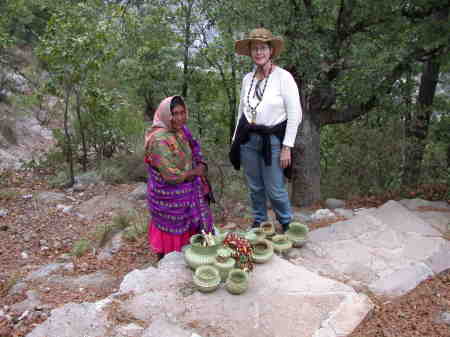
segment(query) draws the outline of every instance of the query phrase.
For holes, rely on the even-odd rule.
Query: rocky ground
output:
[[[86,238],[97,244],[96,230],[99,224],[112,223],[112,213],[99,207],[94,217],[81,217],[72,212],[65,212],[62,207],[58,208],[55,203],[38,201],[33,196],[43,191],[62,192],[76,205],[100,195],[115,194],[127,194],[134,190],[137,185],[90,185],[81,191],[63,191],[51,189],[46,182],[47,172],[26,171],[18,173],[2,174],[0,181],[0,216],[0,337],[24,336],[35,326],[46,319],[52,309],[69,302],[77,302],[96,301],[116,291],[124,275],[134,269],[155,263],[155,256],[148,250],[145,234],[134,241],[126,241],[115,254],[112,259],[98,259],[98,250],[90,249],[80,257],[67,255],[73,251],[73,245],[81,239]],[[450,337],[450,318],[439,314],[450,312],[450,271],[446,270],[438,275],[423,282],[416,288],[405,295],[393,300],[385,300],[373,297],[375,308],[351,335],[351,337],[407,337],[412,336],[435,337]],[[95,272],[105,272],[113,276],[113,281],[104,286],[91,289],[71,287],[60,284],[51,288],[39,280],[28,282],[26,288],[12,290],[22,279],[42,266],[57,261],[71,262],[73,266],[63,273],[67,278],[91,274]],[[40,298],[40,305],[32,314],[14,308],[14,304],[20,303],[30,295],[30,289]],[[376,206],[377,202],[373,200],[360,200],[349,203],[353,208]],[[247,226],[250,219],[237,217],[227,220],[235,222],[240,226]],[[309,227],[314,228],[330,225],[330,221],[315,221]],[[145,203],[135,203],[136,208],[145,214]]]

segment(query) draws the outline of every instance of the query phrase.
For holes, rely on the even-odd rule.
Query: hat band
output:
[[[271,36],[259,35],[253,35],[255,36],[250,36],[249,39],[272,39],[272,37]]]

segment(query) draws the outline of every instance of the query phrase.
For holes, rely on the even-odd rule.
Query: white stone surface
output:
[[[227,337],[343,337],[351,333],[373,307],[366,294],[356,292],[351,286],[367,288],[377,295],[386,296],[399,296],[412,289],[428,277],[450,267],[450,242],[442,238],[440,232],[413,211],[406,208],[397,202],[391,201],[378,208],[363,210],[352,218],[309,232],[309,242],[295,254],[289,254],[292,263],[277,256],[266,264],[258,265],[250,275],[250,286],[247,292],[238,296],[229,294],[222,285],[216,292],[205,294],[196,291],[192,281],[192,271],[185,265],[183,253],[171,253],[159,262],[158,268],[150,267],[146,269],[133,271],[124,277],[119,291],[111,296],[127,318],[136,319],[137,324],[119,325],[114,321],[108,321],[107,311],[109,299],[94,303],[72,304],[53,310],[50,318],[30,333],[27,337],[54,337],[103,336],[152,337],[190,337],[194,336]],[[74,282],[80,287],[89,286],[89,282],[82,285],[83,279],[67,279],[52,274],[47,277],[49,282],[59,281]],[[97,280],[96,286],[101,286],[101,278],[86,275],[87,279]]]
[[[320,228],[309,233],[309,241],[304,248],[300,250],[300,255],[293,263],[305,265],[310,270],[342,280],[352,280],[354,284],[367,286],[379,295],[398,296],[410,290],[426,278],[434,273],[450,268],[449,247],[449,242],[441,237],[441,233],[422,219],[396,201],[390,201],[376,209],[365,210],[349,220],[338,222],[328,227]]]
[[[328,208],[333,209],[340,208],[344,208],[345,206],[345,201],[343,200],[331,198],[325,200],[325,206]]]
[[[73,303],[69,303],[59,308],[52,310],[50,317],[43,323],[34,329],[27,337],[73,337],[77,336],[102,337],[106,336],[107,328],[107,313],[103,310],[104,306],[107,302],[103,301],[93,303],[83,303],[79,304]]]

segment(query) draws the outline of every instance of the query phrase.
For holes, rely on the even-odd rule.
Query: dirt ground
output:
[[[9,311],[11,305],[26,298],[25,293],[28,289],[24,289],[20,294],[10,295],[7,291],[29,273],[42,265],[53,262],[60,256],[70,252],[72,244],[81,238],[93,238],[94,229],[99,222],[108,223],[112,217],[106,213],[93,220],[86,220],[73,215],[64,213],[51,207],[34,202],[28,196],[37,192],[51,190],[45,182],[44,176],[31,172],[22,172],[1,177],[0,182],[0,209],[8,209],[8,214],[0,219],[0,312],[7,313],[16,321],[22,313]],[[438,320],[441,312],[450,312],[450,269],[432,278],[425,280],[414,290],[394,300],[385,300],[373,297],[375,308],[349,337],[450,337],[450,326]],[[101,291],[70,291],[62,287],[43,292],[38,283],[34,285],[40,293],[41,299],[47,311],[69,302],[96,301],[116,291],[123,276],[134,269],[156,263],[156,257],[148,250],[146,238],[142,237],[133,242],[127,242],[114,257],[113,264],[111,260],[99,261],[91,251],[79,258],[71,257],[75,267],[71,275],[86,274],[101,270],[106,270],[117,277],[117,283]],[[12,323],[0,315],[0,337],[15,337],[24,336],[47,317],[43,314],[24,319],[20,325],[12,329]],[[134,185],[120,185],[114,186],[105,185],[86,190],[82,197],[86,200],[93,196],[113,190],[128,193],[134,189]],[[247,226],[249,219],[233,219],[240,226]],[[312,228],[327,226],[328,222],[311,224]],[[372,206],[359,203],[359,207]],[[25,251],[28,258],[22,257]]]

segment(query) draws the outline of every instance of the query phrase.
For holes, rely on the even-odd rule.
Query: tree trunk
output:
[[[436,58],[432,58],[424,63],[424,70],[422,74],[419,91],[418,101],[414,110],[405,120],[405,130],[406,142],[403,169],[402,185],[410,187],[415,186],[419,183],[421,172],[421,165],[426,144],[426,140],[428,133],[429,124],[432,112],[432,105],[435,94],[435,91],[439,74],[440,63]]]
[[[87,160],[88,162],[87,155],[88,150],[87,148],[85,132],[85,128],[81,113],[81,96],[80,92],[80,88],[76,93],[76,111],[79,124],[81,141],[82,143],[82,149],[83,153],[82,158],[82,167],[84,172],[88,171],[87,170]]]
[[[446,153],[447,165],[447,169],[450,170],[450,144],[448,144],[447,147]],[[450,180],[450,177],[449,178]]]
[[[438,80],[441,62],[441,55],[434,55],[426,60],[424,64],[424,69],[422,73],[416,107],[410,116],[405,119],[405,129],[406,143],[403,169],[402,186],[407,187],[415,186],[419,183],[421,172],[421,165],[426,144],[430,119],[432,114],[432,106]],[[449,8],[444,6],[439,8],[435,8],[432,15],[434,23],[438,25],[448,22]]]
[[[292,190],[291,198],[293,206],[309,206],[320,199],[320,114],[303,109],[303,119],[298,132],[293,153],[293,167]]]
[[[189,54],[189,49],[191,45],[191,36],[192,12],[193,2],[192,0],[188,0],[185,10],[184,41],[184,48],[183,73],[182,96],[186,99],[188,94],[189,70],[189,66],[190,61]]]
[[[74,170],[72,150],[71,136],[69,130],[68,124],[69,100],[70,102],[71,89],[70,87],[66,87],[64,118],[64,124],[65,144],[65,148],[66,160],[69,166],[69,176],[70,180],[67,185],[69,187],[73,186],[75,182],[74,177]]]
[[[154,117],[154,113],[155,113],[157,107],[155,101],[154,103],[154,98],[150,89],[146,90],[146,95],[144,95],[145,104],[145,108],[143,112],[143,118],[144,122],[152,122]]]

